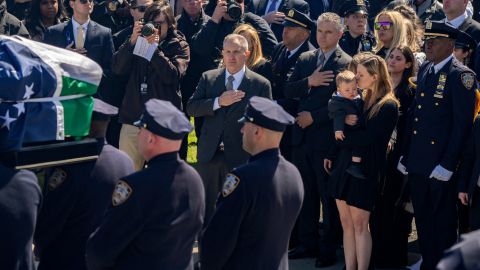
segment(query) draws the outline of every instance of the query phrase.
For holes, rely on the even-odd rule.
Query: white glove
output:
[[[451,177],[453,174],[453,172],[449,171],[441,166],[442,165],[437,165],[434,169],[429,177],[430,178],[434,178],[441,181],[449,181]]]
[[[397,165],[397,170],[398,170],[404,175],[408,175],[408,173],[405,166],[401,163],[401,161],[403,157],[404,156],[401,156]]]

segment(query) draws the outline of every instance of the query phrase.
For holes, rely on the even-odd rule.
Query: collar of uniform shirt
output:
[[[82,26],[82,29],[83,27],[85,34],[88,29],[88,25],[90,21],[90,19],[88,19],[85,23],[81,25],[73,18],[72,19],[72,23],[74,32],[76,35],[76,32],[78,28],[78,26]]]
[[[338,44],[337,47],[334,48],[327,52],[324,52],[320,49],[319,49],[322,55],[323,53],[325,57],[324,61],[323,66],[325,66],[325,64],[328,60],[330,57],[335,51],[338,47]],[[319,56],[320,58],[320,53]]]
[[[468,17],[467,11],[466,10],[463,14],[454,19],[450,21],[446,18],[445,17],[445,22],[450,24],[454,27],[458,29],[460,26]]]
[[[442,69],[446,64],[448,62],[453,58],[453,55],[451,55],[439,63],[435,65],[434,66],[435,74],[439,72],[438,71]]]
[[[296,48],[290,51],[289,50],[289,54],[288,58],[289,58],[294,54],[302,47],[305,42],[309,42],[308,41],[308,39],[304,41],[304,43],[301,44]]]
[[[244,65],[241,70],[234,74],[229,73],[227,69],[225,69],[225,85],[226,85],[228,81],[228,78],[231,74],[234,78],[233,85],[234,90],[237,90],[244,76],[246,70],[246,66]]]

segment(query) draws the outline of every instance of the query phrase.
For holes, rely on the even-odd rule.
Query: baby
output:
[[[355,74],[350,71],[346,70],[339,73],[336,77],[337,92],[333,94],[328,104],[329,117],[333,119],[333,126],[336,140],[344,140],[345,138],[344,132],[345,126],[345,116],[351,114],[359,116],[362,115],[364,103],[357,89]],[[357,178],[364,179],[366,178],[361,169],[362,149],[354,148],[352,150],[352,162],[350,166],[347,170],[348,173]]]

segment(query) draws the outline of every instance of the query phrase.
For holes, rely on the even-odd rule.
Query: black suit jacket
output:
[[[290,9],[294,8],[299,11],[308,15],[310,11],[308,3],[303,0],[281,0],[280,4],[277,11],[282,12],[286,14]],[[252,0],[249,5],[248,8],[249,11],[261,17],[265,14],[269,0]],[[278,41],[282,40],[283,25],[279,24],[271,24],[270,26]]]
[[[310,148],[316,150],[327,151],[334,142],[332,122],[328,115],[328,102],[336,88],[335,82],[331,82],[329,86],[320,86],[309,89],[308,84],[308,77],[317,69],[317,60],[320,52],[319,49],[303,53],[298,59],[293,72],[285,86],[285,96],[288,98],[299,98],[298,112],[307,111],[311,113],[314,122],[304,130],[295,124],[293,128],[292,141],[293,145],[306,145]],[[335,75],[346,68],[351,61],[351,57],[347,54],[338,46],[324,65],[320,71],[332,70]]]
[[[192,116],[197,117],[204,117],[204,122],[202,128],[201,135],[198,142],[197,160],[204,163],[211,161],[219,145],[222,135],[225,149],[225,154],[228,165],[231,169],[246,162],[248,158],[248,154],[242,149],[242,137],[240,130],[242,125],[237,121],[243,116],[245,108],[249,99],[253,96],[258,96],[271,98],[271,87],[269,81],[263,77],[247,69],[243,79],[237,90],[245,91],[245,96],[241,101],[226,107],[222,107],[214,111],[213,108],[215,98],[220,96],[225,89],[225,68],[211,70],[203,73],[196,90],[188,102],[187,107],[187,113]]]
[[[480,173],[480,116],[477,116],[475,122],[474,122],[472,131],[466,144],[460,167],[459,168],[459,174],[458,191],[468,193],[469,202],[472,203],[472,198]]]
[[[111,67],[112,58],[114,51],[114,47],[112,37],[111,30],[94,22],[95,21],[90,20],[87,31],[84,47],[87,51],[86,56],[93,60],[102,67],[104,74],[109,74]],[[73,32],[73,27],[71,19],[70,21],[61,23],[48,28],[45,33],[44,43],[63,48],[66,48],[69,44],[75,40]]]

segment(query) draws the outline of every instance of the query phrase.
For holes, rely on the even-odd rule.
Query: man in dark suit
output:
[[[287,11],[291,9],[295,9],[300,12],[304,13],[308,15],[309,13],[309,7],[308,3],[303,0],[253,0],[248,7],[249,11],[257,15],[262,17],[270,26],[277,39],[281,41],[283,29],[283,22],[286,16]]]
[[[239,121],[243,123],[242,132],[243,148],[252,155],[248,163],[235,169],[228,174],[217,203],[217,208],[203,235],[201,243],[201,265],[203,270],[232,269],[246,269],[253,270],[276,269],[280,270],[288,269],[288,239],[300,210],[304,193],[300,173],[294,165],[284,159],[279,151],[279,144],[285,127],[294,123],[294,118],[273,101],[263,97],[252,97],[249,102],[244,115]]]
[[[418,232],[420,248],[423,260],[421,268],[426,270],[435,268],[444,251],[456,242],[458,226],[456,180],[451,178],[458,167],[459,157],[472,126],[472,121],[474,117],[476,76],[472,71],[459,62],[452,56],[458,31],[448,23],[438,22],[427,22],[425,28],[425,51],[427,59],[418,70],[416,95],[411,108],[411,120],[405,132],[407,134],[402,156],[397,167],[403,174],[408,175],[409,185]]]
[[[468,0],[443,0],[443,9],[446,16],[445,22],[460,30],[465,32],[475,39],[477,46],[480,41],[480,23],[472,19],[467,13]],[[475,68],[475,52],[470,56],[468,67],[474,70]]]
[[[285,95],[289,98],[298,98],[299,102],[297,118],[297,123],[293,128],[292,138],[294,147],[292,154],[294,163],[299,169],[302,174],[305,190],[305,197],[303,207],[298,220],[298,233],[300,245],[288,254],[291,259],[313,256],[320,248],[316,265],[322,267],[334,264],[336,260],[336,248],[340,238],[340,225],[337,209],[333,198],[327,195],[327,174],[322,168],[324,159],[330,147],[334,142],[333,124],[328,115],[328,102],[336,88],[334,77],[339,71],[344,70],[351,61],[351,57],[337,45],[343,34],[343,28],[340,18],[337,14],[327,12],[322,14],[317,21],[317,38],[320,48],[316,50],[303,53],[297,61],[294,71],[285,87]],[[320,200],[323,208],[323,232],[321,238],[317,231],[320,209]]]
[[[93,9],[93,0],[72,0],[68,3],[73,10],[73,15],[70,21],[58,24],[48,28],[45,33],[44,42],[51,45],[72,50],[84,55],[98,63],[103,68],[104,76],[110,73],[112,58],[114,51],[114,47],[112,39],[111,30],[98,24],[90,19],[90,14]]]
[[[282,36],[284,40],[276,46],[273,52],[271,61],[273,77],[272,84],[272,93],[273,99],[277,101],[286,111],[292,115],[296,115],[297,111],[298,101],[294,99],[286,98],[284,92],[285,83],[292,73],[296,62],[299,56],[304,52],[315,49],[308,40],[309,39],[312,23],[307,14],[291,9],[287,13],[283,23],[284,27]],[[292,146],[291,137],[291,126],[287,126],[281,141],[280,147],[282,154],[287,160],[291,161],[291,150]]]
[[[197,157],[198,163],[197,169],[203,179],[206,195],[206,225],[213,212],[216,198],[222,186],[227,172],[247,161],[249,155],[242,148],[240,129],[242,125],[236,121],[242,117],[248,99],[253,96],[261,96],[271,98],[271,87],[268,80],[246,68],[245,63],[249,53],[247,40],[240,35],[230,34],[225,39],[222,52],[225,68],[220,68],[203,73],[196,90],[187,104],[187,111],[189,115],[196,117],[204,117],[201,135],[198,141]]]

